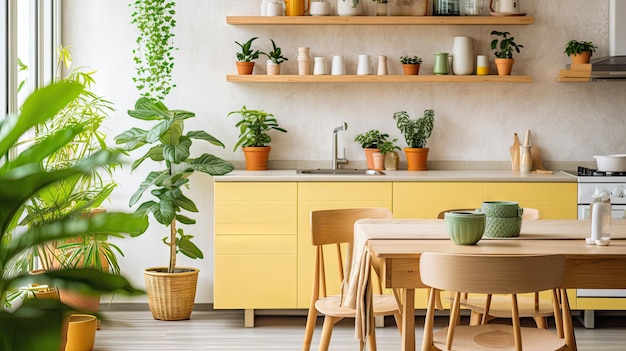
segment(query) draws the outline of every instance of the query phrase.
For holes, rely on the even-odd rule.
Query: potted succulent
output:
[[[400,63],[402,64],[405,76],[406,75],[418,75],[419,73],[420,66],[422,62],[421,58],[417,56],[409,56],[405,55],[400,57]]]
[[[492,31],[491,34],[497,37],[491,41],[491,49],[495,51],[494,55],[496,56],[495,62],[497,67],[498,75],[510,75],[514,61],[513,56],[513,51],[520,53],[520,49],[524,47],[514,42],[514,38],[507,32]],[[501,39],[497,38],[501,36]]]
[[[374,169],[374,165],[373,154],[380,151],[380,147],[387,139],[389,135],[385,133],[382,133],[378,130],[371,130],[365,133],[357,135],[354,140],[355,142],[359,143],[364,150],[368,169]]]
[[[135,237],[146,230],[149,221],[143,216],[110,212],[91,217],[61,217],[15,232],[16,227],[24,213],[23,204],[28,203],[43,190],[54,183],[90,173],[100,167],[117,163],[120,152],[108,150],[100,150],[74,164],[61,165],[57,169],[49,170],[42,169],[41,164],[49,156],[66,146],[75,137],[83,131],[81,127],[69,126],[27,145],[22,145],[19,154],[12,158],[8,157],[10,150],[15,149],[18,141],[35,126],[48,120],[80,95],[84,87],[76,82],[62,81],[37,90],[26,99],[18,115],[10,115],[0,122],[0,153],[2,160],[0,164],[0,253],[0,338],[4,347],[13,350],[64,350],[63,321],[71,311],[59,301],[54,299],[27,299],[12,306],[13,312],[4,308],[11,305],[11,299],[24,287],[35,284],[64,287],[85,292],[106,293],[115,292],[133,294],[142,293],[130,285],[125,278],[91,269],[77,268],[63,268],[53,271],[44,271],[36,275],[14,269],[13,263],[22,256],[50,242],[72,238],[85,232],[98,233],[129,233]]]
[[[396,170],[398,167],[399,159],[398,154],[396,150],[401,150],[396,144],[398,139],[394,139],[390,141],[385,141],[379,145],[379,152],[373,154],[374,162],[376,167],[378,155],[379,154],[383,156],[383,168],[386,170]]]
[[[405,150],[408,166],[408,170],[427,170],[427,160],[429,149],[425,147],[427,140],[431,135],[434,124],[434,111],[430,109],[424,111],[423,117],[415,119],[411,119],[406,111],[402,111],[394,113],[393,117],[397,124],[398,128],[404,136],[408,146]]]
[[[240,47],[240,51],[236,53],[237,61],[236,63],[238,72],[241,75],[247,75],[252,74],[255,62],[251,60],[257,59],[261,53],[259,50],[252,50],[252,44],[259,37],[253,37],[246,42],[242,44],[236,41],[234,42]]]
[[[289,59],[283,56],[282,55],[281,48],[276,46],[274,41],[271,39],[273,50],[268,53],[261,53],[268,57],[267,64],[267,75],[280,75],[280,64]]]
[[[246,170],[268,170],[267,164],[271,147],[267,145],[273,140],[267,132],[273,130],[286,133],[287,131],[279,126],[277,120],[273,114],[260,110],[251,110],[243,106],[240,110],[228,112],[227,117],[238,113],[242,118],[234,125],[240,129],[239,138],[232,151],[234,151],[241,146],[243,150],[246,161]]]
[[[203,252],[192,241],[193,235],[187,234],[178,224],[189,225],[195,224],[195,220],[187,216],[186,212],[198,212],[196,205],[183,191],[189,187],[190,176],[196,171],[211,175],[223,175],[235,169],[232,164],[206,152],[194,158],[191,152],[193,141],[202,141],[215,146],[224,147],[220,140],[201,130],[184,132],[185,120],[195,117],[195,113],[184,110],[169,110],[163,102],[167,94],[154,94],[155,86],[172,86],[172,75],[164,75],[148,81],[142,86],[137,86],[141,96],[136,102],[134,108],[128,111],[129,116],[140,121],[142,125],[149,125],[148,129],[133,127],[115,137],[116,144],[122,144],[126,152],[144,148],[145,153],[133,162],[131,171],[135,170],[147,160],[152,161],[153,168],[129,200],[129,206],[135,206],[147,192],[152,196],[138,206],[136,213],[144,215],[152,215],[155,221],[167,228],[168,234],[164,237],[159,234],[158,238],[165,244],[169,252],[169,262],[167,266],[148,268],[144,270],[144,278],[148,295],[148,303],[154,318],[160,320],[179,320],[188,319],[193,309],[199,269],[176,266],[177,253],[181,253],[193,259],[203,258]],[[174,0],[137,0],[133,3],[137,11],[132,15],[139,17],[137,23],[159,23],[164,21],[172,25],[176,22],[171,18],[174,14]],[[158,48],[138,40],[136,55],[153,55],[164,48]],[[137,72],[155,70],[151,61],[138,62]],[[152,26],[147,28],[137,27],[141,31],[145,31],[154,36],[160,37],[160,26]],[[171,37],[165,42],[161,42],[169,52],[175,49]],[[152,11],[141,11],[142,7],[159,8]],[[157,11],[163,7],[170,11]],[[170,70],[175,64],[171,61]]]
[[[571,40],[566,44],[564,52],[569,57],[571,57],[573,63],[578,64],[582,64],[589,63],[591,57],[597,48],[592,42],[580,41],[575,40]]]

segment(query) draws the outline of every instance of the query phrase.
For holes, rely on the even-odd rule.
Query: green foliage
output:
[[[261,110],[250,110],[243,106],[241,110],[228,112],[227,117],[237,113],[243,118],[234,125],[240,129],[239,139],[235,145],[233,151],[235,151],[239,146],[246,147],[260,147],[265,146],[270,143],[272,139],[267,132],[271,130],[275,130],[286,133],[287,131],[279,126],[274,115]]]
[[[381,154],[385,154],[396,150],[400,150],[400,149],[396,144],[398,139],[394,139],[390,141],[385,141],[379,145],[379,151]]]
[[[356,7],[360,1],[361,0],[341,0],[344,2],[349,1],[353,4],[351,5],[353,8],[357,8]]]
[[[355,137],[354,141],[361,144],[362,148],[379,148],[386,140],[389,136],[387,133],[383,134],[378,130],[371,130],[363,134],[359,134]]]
[[[176,1],[172,0],[136,0],[131,5],[133,9],[131,24],[136,26],[138,33],[136,43],[138,47],[133,50],[133,57],[136,67],[137,76],[132,78],[142,96],[162,101],[176,85],[172,83],[172,72],[174,65],[174,57],[172,53],[176,49],[173,45],[174,29],[177,23],[174,18]]]
[[[40,274],[36,276],[13,270],[15,260],[25,252],[50,242],[71,238],[84,232],[101,233],[113,232],[129,234],[135,236],[144,232],[148,226],[147,217],[121,213],[106,213],[90,218],[61,218],[19,231],[15,230],[21,216],[23,205],[44,189],[55,183],[80,175],[89,174],[96,168],[116,163],[120,152],[101,150],[72,164],[48,171],[41,168],[44,159],[63,147],[82,131],[81,127],[70,126],[28,145],[23,145],[17,157],[9,157],[10,150],[17,147],[17,142],[30,129],[49,120],[81,94],[83,86],[75,82],[62,81],[38,90],[31,94],[23,104],[20,115],[10,115],[0,122],[0,212],[0,306],[9,306],[8,295],[29,284],[37,283],[83,291],[102,293],[116,292],[130,294],[142,293],[133,288],[125,278],[87,269],[64,269]],[[61,321],[69,309],[57,300],[46,300],[28,299],[12,313],[0,308],[0,350],[58,350]],[[38,328],[31,328],[36,323]]]
[[[276,64],[280,64],[283,62],[288,60],[289,59],[283,56],[282,57],[281,49],[280,47],[276,47],[275,42],[271,39],[273,50],[268,53],[261,53],[267,56],[272,62]]]
[[[423,117],[416,119],[411,119],[406,111],[402,111],[394,113],[393,118],[397,121],[397,126],[404,136],[407,144],[409,148],[424,148],[428,139],[431,135],[434,124],[434,110],[425,110]]]
[[[496,38],[492,40],[491,45],[491,50],[496,50],[494,54],[497,58],[513,58],[513,51],[520,53],[520,49],[525,47],[523,45],[519,45],[514,42],[514,37],[509,37],[510,33],[506,32],[492,31],[490,35],[495,35],[503,38],[501,39]]]
[[[581,54],[583,52],[589,52],[591,56],[595,53],[597,47],[591,42],[572,40],[566,44],[564,52],[569,58],[569,56]]]
[[[234,169],[232,164],[211,154],[205,153],[195,158],[191,157],[191,148],[193,140],[199,140],[223,148],[223,143],[204,131],[190,131],[184,134],[184,120],[195,117],[193,112],[181,110],[170,110],[162,103],[143,97],[137,100],[134,110],[127,111],[131,117],[154,123],[153,127],[147,130],[134,127],[115,137],[116,144],[124,144],[124,149],[130,151],[149,146],[148,150],[131,165],[133,171],[147,159],[154,161],[157,166],[166,166],[161,169],[150,172],[130,199],[129,206],[135,205],[149,188],[153,198],[142,203],[135,212],[142,214],[152,214],[156,221],[166,226],[170,226],[172,238],[163,240],[171,249],[169,273],[174,271],[176,253],[181,252],[191,258],[203,258],[202,252],[190,240],[193,236],[185,235],[182,229],[176,230],[176,221],[185,224],[194,224],[195,220],[183,215],[181,211],[198,212],[196,205],[192,200],[184,195],[183,190],[188,187],[189,176],[197,171],[212,175],[225,175]]]
[[[400,63],[403,64],[420,64],[422,63],[422,59],[420,57],[416,56],[401,56],[400,59]]]
[[[234,42],[240,47],[241,51],[235,54],[239,62],[250,62],[255,59],[258,59],[260,52],[259,50],[251,50],[252,44],[259,37],[254,37],[249,39],[246,43],[242,44],[236,41]]]

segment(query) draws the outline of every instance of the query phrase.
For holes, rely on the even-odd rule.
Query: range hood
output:
[[[626,80],[626,1],[622,0],[610,0],[609,5],[609,57],[595,59],[591,61],[592,66],[591,79],[593,81]]]

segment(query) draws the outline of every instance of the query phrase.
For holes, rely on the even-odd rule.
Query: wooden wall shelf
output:
[[[490,75],[483,76],[471,75],[369,75],[260,75],[227,75],[227,82],[244,83],[440,83],[528,83],[532,82],[531,76],[523,75],[512,75],[508,76]]]
[[[533,16],[272,16],[227,16],[226,23],[234,25],[527,25],[535,23]]]

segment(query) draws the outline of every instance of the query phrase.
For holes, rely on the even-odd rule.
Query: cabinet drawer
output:
[[[520,202],[577,202],[577,183],[508,183],[485,183],[485,201],[508,200]]]
[[[297,183],[291,182],[214,182],[215,202],[246,202],[244,201],[261,202],[270,200],[273,201],[295,201],[297,193]]]
[[[267,255],[295,255],[297,248],[297,239],[296,235],[265,235],[261,236],[257,235],[230,235],[226,236],[222,235],[216,235],[215,240],[215,255],[256,255],[260,256]]]
[[[395,182],[393,185],[393,208],[394,218],[413,218],[434,219],[442,211],[451,209],[472,208],[480,208],[483,198],[483,183],[463,182],[441,182],[437,183],[429,182]]]
[[[325,182],[323,183],[299,183],[298,188],[298,198],[299,202],[341,202],[347,200],[353,203],[357,203],[361,201],[368,203],[375,202],[391,201],[391,182]]]

